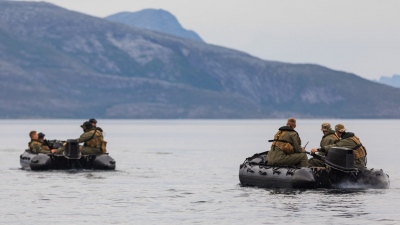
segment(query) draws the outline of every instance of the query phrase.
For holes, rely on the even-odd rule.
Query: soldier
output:
[[[268,164],[273,165],[293,165],[303,167],[308,167],[308,159],[305,153],[305,149],[301,147],[301,140],[298,134],[294,129],[296,126],[296,120],[293,118],[289,118],[286,126],[281,127],[274,137],[274,140],[270,140],[269,142],[272,142],[271,150],[267,154]]]
[[[339,139],[336,135],[334,130],[331,129],[331,125],[328,123],[323,123],[321,126],[321,130],[323,133],[324,134],[320,143],[320,147],[321,147],[334,144],[335,142],[339,140]],[[308,162],[309,162],[309,166],[313,166],[324,167],[325,165],[324,161],[315,158],[311,158]],[[324,152],[320,152],[317,154],[324,156],[328,155]]]
[[[340,139],[340,140],[334,144],[325,146],[317,149],[315,148],[311,149],[311,153],[320,152],[327,153],[331,147],[344,147],[348,148],[353,149],[354,153],[354,165],[356,168],[363,169],[366,167],[366,157],[367,153],[365,148],[360,141],[358,137],[356,137],[354,133],[350,132],[346,132],[346,130],[343,124],[336,124],[335,129],[336,134]]]
[[[49,153],[51,152],[49,151],[51,151],[49,146],[46,144],[44,139],[45,135],[44,133],[40,132],[38,135],[38,139],[42,144],[42,149]]]
[[[92,126],[92,122],[87,121],[81,126],[85,132],[77,139],[79,143],[80,143],[84,142],[84,146],[80,147],[80,150],[83,155],[94,155],[101,154],[106,152],[105,145],[106,142],[104,141],[102,132],[97,128]]]
[[[29,134],[31,140],[28,144],[30,151],[34,152],[35,153],[42,153],[46,154],[50,153],[50,150],[48,146],[44,145],[43,141],[40,141],[40,139],[43,140],[44,136],[43,132],[39,134],[35,131],[31,131]]]
[[[89,121],[92,125],[92,126],[96,128],[102,132],[103,132],[102,128],[98,127],[97,126],[97,120],[95,118],[91,118]]]

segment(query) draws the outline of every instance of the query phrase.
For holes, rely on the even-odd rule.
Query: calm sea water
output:
[[[256,153],[268,150],[270,146],[268,141],[286,120],[99,120],[98,125],[104,129],[109,152],[117,163],[117,171],[57,171],[37,172],[20,170],[19,156],[26,147],[29,140],[28,133],[32,130],[45,133],[47,139],[59,139],[64,140],[78,137],[81,133],[80,125],[84,120],[0,120],[1,161],[0,224],[189,224],[387,224],[400,224],[400,176],[396,171],[399,167],[399,134],[400,120],[332,120],[331,124],[343,123],[349,131],[355,132],[367,148],[368,154],[368,168],[381,168],[390,175],[391,185],[390,189],[380,190],[329,190],[325,189],[311,190],[295,190],[248,188],[240,186],[238,176],[239,165],[246,158]],[[297,128],[304,144],[309,141],[307,148],[318,147],[321,136],[320,124],[326,120],[299,120]]]

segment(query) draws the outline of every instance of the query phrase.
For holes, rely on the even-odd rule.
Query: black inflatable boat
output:
[[[329,150],[327,157],[322,158],[328,167],[312,167],[302,168],[290,166],[279,166],[269,165],[266,159],[267,152],[260,153],[248,158],[240,165],[239,174],[239,180],[243,186],[255,186],[265,188],[297,188],[301,189],[318,188],[349,188],[364,189],[371,188],[382,189],[389,188],[390,183],[389,176],[380,169],[364,169],[360,170],[354,167],[354,158],[352,149],[334,147]]]
[[[54,170],[83,169],[106,170],[115,170],[116,164],[115,160],[110,156],[109,157],[108,153],[99,155],[89,155],[81,156],[79,149],[79,143],[77,143],[75,139],[66,141],[65,150],[62,154],[51,154],[33,153],[28,149],[20,155],[20,163],[23,169],[38,170]],[[51,149],[59,147],[63,145],[65,141],[52,140],[54,141],[47,141]]]

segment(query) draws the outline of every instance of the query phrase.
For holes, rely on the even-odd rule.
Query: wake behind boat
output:
[[[107,153],[98,155],[81,155],[79,148],[79,143],[74,139],[65,141],[54,140],[52,141],[48,141],[48,144],[51,145],[51,148],[60,148],[65,142],[65,151],[61,154],[52,154],[34,153],[28,149],[23,152],[20,156],[20,163],[23,169],[32,170],[54,170],[81,169],[108,170],[115,170],[116,164],[115,160]]]
[[[384,189],[390,186],[389,176],[380,169],[358,169],[354,167],[354,159],[353,150],[340,147],[333,147],[328,153],[327,157],[324,159],[328,167],[305,167],[301,168],[292,166],[281,166],[269,165],[266,158],[267,152],[260,153],[248,158],[240,165],[239,174],[239,180],[243,186],[255,186],[265,188],[299,188],[303,189],[314,188],[353,188],[362,189],[371,188]]]

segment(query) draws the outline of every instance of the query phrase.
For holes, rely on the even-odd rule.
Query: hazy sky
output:
[[[268,60],[296,63],[310,63],[322,65],[337,70],[351,72],[363,77],[370,79],[400,74],[400,0],[262,0],[47,0],[49,2],[68,9],[99,17],[103,17],[123,11],[133,12],[147,8],[164,9],[175,15],[184,28],[195,31],[208,43],[243,51],[260,58]]]

